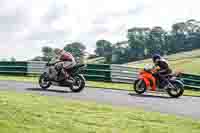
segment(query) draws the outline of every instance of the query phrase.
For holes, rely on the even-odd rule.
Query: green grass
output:
[[[200,68],[199,70],[200,62],[200,50],[192,50],[194,51],[179,53],[171,55],[170,55],[166,57],[169,62],[171,67],[176,71],[180,71],[185,73],[189,73],[200,74]],[[133,62],[131,62],[127,64],[125,64],[125,65],[137,67],[144,67],[145,64],[151,64],[152,62],[152,60],[151,59],[148,59],[139,61]]]
[[[87,59],[86,58],[85,63],[92,64],[99,64],[104,62],[105,60],[105,58],[103,57],[98,57],[96,58],[91,59]]]
[[[102,105],[93,103],[89,103],[77,101],[67,101],[62,98],[56,97],[52,97],[42,96],[31,94],[20,94],[12,92],[7,92],[1,91],[0,100],[0,129],[1,133],[134,133],[199,133],[200,129],[200,121],[194,120],[188,118],[178,117],[170,115],[163,114],[150,112],[144,112],[143,110],[131,108],[121,108],[113,107],[106,105]]]
[[[0,80],[9,80],[13,81],[26,82],[38,82],[38,77],[32,77],[26,76],[28,77],[24,76],[12,76],[4,75],[0,75]]]
[[[100,88],[109,89],[125,90],[131,91],[133,90],[133,86],[132,84],[116,83],[103,82],[87,81],[87,83],[86,83],[88,87]],[[16,76],[0,76],[0,80],[6,80],[17,81],[22,82],[20,81],[27,82],[36,82],[34,83],[38,82],[38,77],[32,77]],[[185,89],[184,95],[189,96],[200,96],[200,91],[186,90]]]
[[[38,82],[38,77],[34,77],[30,76],[31,77],[27,76],[28,77],[24,76],[14,76],[4,75],[0,75],[0,80],[8,80],[13,81],[26,82]]]

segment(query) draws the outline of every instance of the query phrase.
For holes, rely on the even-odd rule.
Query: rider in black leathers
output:
[[[172,73],[172,71],[169,66],[168,62],[158,54],[154,54],[156,55],[153,55],[152,59],[154,64],[155,64],[155,66],[160,68],[158,72],[154,73],[153,75],[159,82],[161,88],[163,88],[165,84],[165,82],[166,76],[167,76]]]

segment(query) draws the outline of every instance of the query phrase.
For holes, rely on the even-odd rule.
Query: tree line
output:
[[[148,58],[152,56],[152,54],[158,53],[162,55],[166,55],[173,54],[178,52],[187,51],[200,48],[200,22],[195,20],[189,20],[185,22],[180,22],[172,25],[171,27],[172,27],[170,31],[166,31],[161,27],[157,26],[152,28],[140,27],[135,27],[131,29],[128,30],[127,39],[128,37],[128,46],[124,48],[121,46],[115,46],[118,47],[113,49],[113,53],[117,52],[114,62],[119,63],[127,62],[132,61]]]
[[[13,57],[7,58],[1,58],[0,61],[5,62],[16,62],[16,58],[12,56]]]
[[[79,42],[73,42],[73,43],[65,45],[65,47],[63,49],[68,52],[72,53],[76,60],[76,61],[81,63],[83,61],[86,47],[81,43]],[[52,59],[55,55],[55,50],[58,48],[53,48],[48,46],[44,46],[41,51],[42,51],[43,56],[38,56],[31,60],[34,61],[48,61]]]
[[[115,63],[117,64],[144,59],[152,56],[152,54],[158,53],[162,55],[166,55],[173,54],[178,52],[187,51],[200,48],[200,22],[192,19],[185,22],[181,22],[173,24],[170,31],[165,31],[161,26],[156,26],[152,28],[146,27],[134,27],[128,30],[127,35],[127,41],[114,44],[106,40],[98,40],[96,43],[96,47],[95,54],[89,56],[89,58],[101,57],[105,57],[105,63]],[[67,51],[71,52],[76,57],[80,59],[83,58],[86,48],[83,44],[79,42],[68,44],[63,48]],[[42,49],[43,55],[42,60],[46,60],[53,56],[53,49],[49,47],[43,47]]]

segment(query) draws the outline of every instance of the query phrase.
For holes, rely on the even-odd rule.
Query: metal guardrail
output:
[[[113,82],[128,83],[133,83],[135,79],[136,80],[137,78],[139,69],[137,68],[132,67],[128,67],[117,65],[111,65],[111,81]]]
[[[87,63],[86,68],[83,72],[83,73],[87,80],[98,81],[118,82],[121,83],[133,83],[136,79],[138,75],[138,72],[140,69],[141,68],[129,67],[118,65],[104,65],[92,64],[88,64]],[[30,75],[28,74],[34,75],[38,75],[42,73],[44,71],[45,65],[46,62],[19,62],[14,63],[4,62],[0,62],[0,74],[23,74]],[[200,75],[196,75],[183,73],[181,79],[187,88],[200,90]]]
[[[46,62],[42,62],[33,61],[29,62],[27,64],[27,74],[41,74],[44,70]]]

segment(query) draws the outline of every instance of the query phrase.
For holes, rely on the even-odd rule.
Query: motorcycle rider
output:
[[[54,79],[57,81],[63,80],[66,79],[68,80],[69,76],[68,72],[66,71],[70,68],[74,67],[76,64],[76,63],[75,59],[71,53],[64,51],[66,50],[60,49],[58,49],[58,48],[54,50],[55,56],[53,60],[53,61],[55,64],[55,68],[57,72],[53,75]]]
[[[161,56],[158,54],[156,54],[152,56],[153,64],[154,62],[155,67],[159,67],[159,70],[155,73],[153,73],[153,76],[159,81],[160,85],[161,88],[165,87],[164,86],[166,76],[172,73],[172,70],[171,70],[167,61],[168,60],[166,60]]]

